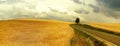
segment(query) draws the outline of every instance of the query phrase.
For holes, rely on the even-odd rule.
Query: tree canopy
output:
[[[79,24],[80,20],[79,18],[76,18],[75,23],[78,24]]]

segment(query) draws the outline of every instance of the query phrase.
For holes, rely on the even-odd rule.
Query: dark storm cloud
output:
[[[103,7],[101,6],[105,7],[101,9],[103,14],[105,14],[105,16],[114,18],[115,19],[120,19],[120,13],[116,13],[116,12],[120,12],[120,0],[97,0],[97,1],[99,5],[99,6]],[[105,8],[105,9],[104,10],[104,8]]]
[[[0,4],[5,2],[6,1],[2,1],[0,0]]]
[[[107,9],[103,10],[102,11],[101,13],[106,15],[104,16],[110,17],[111,19],[111,17],[115,19],[120,19],[120,13],[116,13],[116,11],[110,9],[106,10]],[[119,10],[118,12],[120,12]]]
[[[16,3],[23,2],[25,1],[19,0],[6,0],[7,3],[11,4]]]
[[[89,7],[93,8],[93,12],[98,13],[100,12],[100,8],[92,4],[88,4]]]
[[[70,22],[74,20],[70,20],[69,16],[68,18],[66,18],[63,16],[58,16],[50,15],[46,15],[48,16],[44,18],[40,18],[43,19],[53,20],[57,20],[68,21]]]
[[[120,14],[116,14],[115,12],[111,11],[105,11],[107,12],[103,14],[107,14],[105,16],[111,17],[115,19],[120,19]]]
[[[54,12],[63,14],[67,14],[67,12],[61,12],[55,9],[50,8],[51,11]]]
[[[89,11],[83,10],[75,10],[76,13],[83,14],[89,14]]]
[[[78,0],[72,0],[76,3],[82,4],[82,2]]]
[[[120,19],[120,15],[115,13],[116,12],[112,11],[108,10],[109,11],[103,11],[108,13],[104,13],[108,15],[105,16],[111,17],[116,19]]]
[[[115,10],[119,10],[120,12],[120,0],[97,0],[99,4],[103,3],[104,5],[110,8]]]
[[[35,16],[31,15],[15,15],[10,17],[15,18],[17,19],[18,18],[37,18]]]
[[[67,21],[71,22],[74,21],[73,18],[74,17],[68,16],[65,17],[64,15],[67,15],[67,12],[61,12],[55,9],[50,8],[51,12],[50,13],[42,12],[42,14],[44,14],[48,17],[40,18],[43,19],[54,20]]]
[[[85,6],[86,5],[85,2],[81,2],[80,0],[74,0],[72,1],[78,4],[81,4]]]
[[[59,12],[59,11],[51,8],[49,9],[53,12]]]

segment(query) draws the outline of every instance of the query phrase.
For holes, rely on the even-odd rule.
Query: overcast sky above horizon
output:
[[[14,19],[19,18],[31,18],[46,19],[58,20],[65,21],[74,21],[76,17],[78,17],[82,20],[80,21],[91,22],[113,22],[117,23],[115,22],[120,22],[120,0],[0,0],[0,20]]]

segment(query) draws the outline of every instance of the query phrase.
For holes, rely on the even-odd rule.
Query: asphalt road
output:
[[[75,29],[76,29],[80,31],[83,31],[84,33],[91,34],[94,36],[100,37],[101,38],[105,40],[114,44],[118,46],[120,46],[120,36],[118,36],[111,34],[103,32],[97,31],[90,29],[85,28],[81,26],[77,25],[73,24],[75,25],[70,25]]]

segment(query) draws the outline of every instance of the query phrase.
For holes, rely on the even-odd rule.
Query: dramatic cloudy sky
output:
[[[0,20],[14,19],[19,18],[30,18],[45,19],[59,20],[64,21],[74,21],[76,17],[78,17],[82,20],[80,21],[89,22],[120,22],[120,0],[0,0]]]

